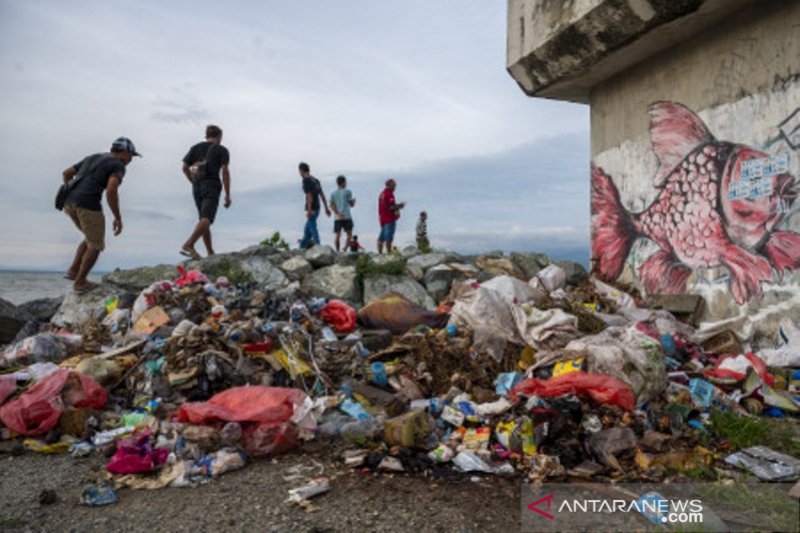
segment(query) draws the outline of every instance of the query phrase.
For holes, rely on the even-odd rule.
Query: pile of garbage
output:
[[[672,297],[645,302],[634,292],[590,278],[568,276],[563,267],[551,263],[531,276],[503,270],[498,259],[483,270],[463,269],[462,279],[453,279],[433,310],[391,289],[358,306],[343,299],[313,295],[306,284],[240,282],[181,266],[170,279],[155,281],[136,294],[114,294],[102,300],[87,300],[83,321],[38,324],[25,330],[29,335],[6,347],[0,356],[0,452],[68,453],[77,458],[95,453],[108,458],[105,474],[84,488],[83,502],[94,506],[115,502],[119,487],[150,489],[202,485],[257,458],[302,449],[304,441],[325,439],[347,467],[361,470],[449,475],[466,472],[516,476],[532,480],[655,481],[685,477],[713,479],[751,474],[768,482],[799,479],[800,459],[763,446],[740,447],[714,429],[719,417],[782,418],[797,449],[800,406],[800,327],[787,316],[771,346],[754,350],[732,332],[696,327],[696,296]],[[295,490],[290,499],[300,502],[331,487],[323,477]]]

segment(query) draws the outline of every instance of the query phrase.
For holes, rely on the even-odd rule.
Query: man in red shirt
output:
[[[378,253],[382,255],[385,244],[387,253],[391,253],[394,250],[392,244],[396,227],[396,222],[400,216],[400,211],[405,205],[405,203],[396,203],[394,195],[394,191],[396,187],[396,183],[394,179],[390,179],[386,181],[386,187],[379,196],[378,206],[381,229],[377,244]]]

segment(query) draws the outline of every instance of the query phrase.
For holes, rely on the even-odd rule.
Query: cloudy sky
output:
[[[294,245],[300,236],[304,218],[297,162],[308,161],[330,195],[336,174],[347,174],[358,205],[352,212],[361,241],[373,249],[378,230],[376,200],[386,178],[398,179],[397,198],[409,203],[398,229],[397,245],[410,244],[417,212],[427,209],[432,245],[469,253],[491,249],[539,251],[582,260],[588,259],[588,107],[526,97],[505,70],[505,1],[365,1],[98,2],[0,1],[0,155],[4,176],[0,182],[0,268],[64,268],[80,238],[66,217],[51,206],[62,170],[89,154],[107,150],[115,136],[128,135],[145,157],[130,164],[121,192],[124,234],[109,241],[97,269],[179,260],[177,252],[196,219],[189,186],[180,171],[180,161],[190,145],[201,140],[206,123],[218,123],[224,130],[224,144],[230,149],[233,207],[220,213],[214,229],[218,252],[240,249],[279,231]],[[322,241],[331,243],[332,220],[320,218]]]

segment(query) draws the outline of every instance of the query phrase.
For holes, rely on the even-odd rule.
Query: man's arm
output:
[[[71,166],[66,169],[62,172],[63,181],[65,184],[69,182],[76,175],[78,171],[77,170],[74,166]]]
[[[222,174],[222,180],[225,193],[225,202],[224,204],[225,208],[229,208],[232,202],[230,196],[230,174],[229,169],[227,164],[221,166]]]
[[[323,190],[320,186],[320,193],[321,199],[325,209],[326,214],[327,218],[331,216],[331,211],[330,209]]]
[[[333,193],[330,199],[330,203],[331,209],[336,216],[339,217],[340,213],[337,208],[335,203],[333,199]]]
[[[123,226],[119,206],[119,198],[118,189],[121,183],[119,178],[115,176],[109,178],[107,189],[106,198],[110,209],[114,217],[113,226],[113,231],[115,236],[120,234]]]
[[[183,163],[182,166],[182,171],[187,179],[190,183],[193,182],[191,175],[190,168],[189,164]]]

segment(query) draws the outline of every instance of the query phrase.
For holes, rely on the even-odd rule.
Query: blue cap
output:
[[[125,137],[120,137],[113,141],[111,148],[111,151],[129,151],[132,155],[141,157],[141,155],[137,152],[133,143],[129,138]]]

